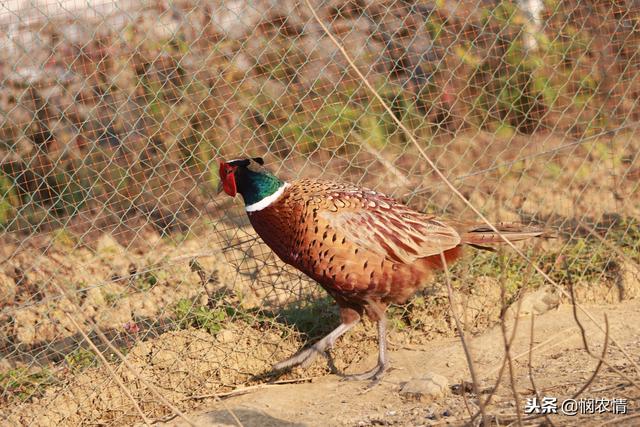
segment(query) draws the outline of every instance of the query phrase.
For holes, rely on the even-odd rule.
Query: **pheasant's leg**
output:
[[[348,375],[343,379],[350,380],[363,380],[372,379],[377,380],[381,379],[389,364],[387,356],[386,326],[386,317],[382,316],[377,324],[378,333],[379,355],[377,366],[373,369],[360,374]]]
[[[292,357],[278,363],[273,366],[273,370],[280,370],[300,365],[303,367],[309,366],[314,359],[319,355],[324,354],[327,349],[331,348],[337,339],[358,323],[359,317],[353,321],[347,323],[345,322],[342,323],[330,333],[310,347],[300,351]]]

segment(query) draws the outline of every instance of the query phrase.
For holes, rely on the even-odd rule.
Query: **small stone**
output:
[[[625,300],[628,299],[632,299],[640,296],[640,271],[635,263],[633,264],[627,261],[624,261],[621,268],[622,276],[622,294],[621,299]]]
[[[443,376],[433,373],[428,373],[421,378],[413,379],[403,385],[400,391],[400,396],[407,398],[423,402],[430,401],[440,398],[447,394],[449,389],[448,380]]]
[[[545,286],[532,293],[525,295],[510,306],[507,311],[507,318],[512,319],[516,317],[516,314],[521,317],[533,314],[539,315],[558,307],[560,303],[560,297],[556,291],[551,287]]]
[[[106,233],[101,236],[97,242],[96,246],[96,250],[97,254],[103,257],[107,257],[107,258],[122,254],[125,252],[125,249],[114,239],[112,235]]]
[[[230,343],[234,341],[236,336],[234,332],[230,330],[226,329],[224,330],[219,332],[216,337],[219,342],[224,343]]]
[[[8,306],[13,304],[16,296],[17,291],[17,287],[14,280],[8,276],[3,273],[0,273],[0,306]]]

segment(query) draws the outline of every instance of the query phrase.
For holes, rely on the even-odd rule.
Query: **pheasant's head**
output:
[[[260,157],[256,158],[237,159],[226,162],[220,160],[219,167],[219,171],[222,187],[227,194],[233,197],[239,192],[243,198],[248,211],[251,211],[251,206],[258,205],[260,202],[273,195],[285,184],[264,167],[264,160]]]

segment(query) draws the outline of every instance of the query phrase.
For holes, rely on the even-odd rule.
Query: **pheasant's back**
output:
[[[416,212],[380,193],[346,184],[319,180],[303,179],[290,184],[279,199],[263,210],[249,213],[249,218],[256,231],[283,261],[294,266],[316,280],[331,294],[338,299],[359,301],[380,300],[387,302],[404,302],[422,285],[429,280],[431,271],[435,265],[433,255],[452,249],[459,251],[460,238],[454,230],[438,221],[432,216]]]

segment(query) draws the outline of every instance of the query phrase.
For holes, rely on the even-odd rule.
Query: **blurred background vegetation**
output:
[[[86,20],[53,17],[45,22],[6,24],[0,59],[0,230],[29,234],[62,226],[84,240],[94,231],[110,231],[123,236],[134,234],[137,226],[150,223],[161,233],[186,230],[195,211],[205,207],[216,182],[215,158],[247,152],[272,155],[270,161],[283,160],[283,173],[299,170],[301,164],[317,170],[331,160],[350,159],[338,165],[342,169],[356,168],[358,174],[369,167],[357,161],[359,153],[391,153],[392,161],[403,165],[399,156],[408,151],[407,142],[389,116],[354,77],[337,51],[298,2],[257,2],[250,7],[237,2],[230,10],[214,3],[182,0]],[[317,2],[318,11],[397,114],[427,148],[458,135],[486,131],[513,145],[522,144],[517,135],[528,135],[533,141],[551,133],[570,141],[601,135],[633,125],[639,119],[638,13],[623,2],[546,1],[536,20],[514,2],[370,1]]]

